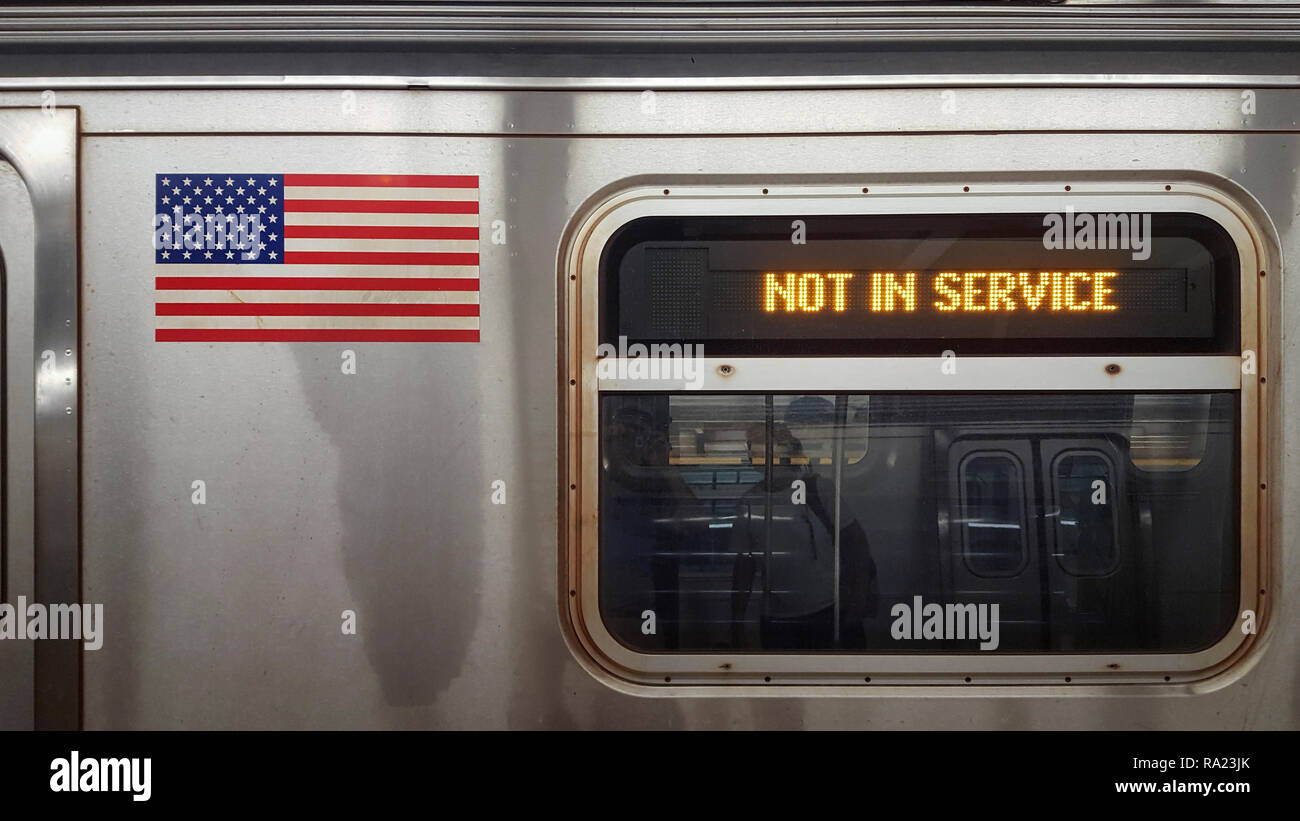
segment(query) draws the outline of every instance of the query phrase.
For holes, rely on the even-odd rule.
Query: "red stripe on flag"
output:
[[[439,330],[405,329],[381,330],[311,329],[156,329],[155,341],[235,342],[248,341],[313,342],[321,341],[338,342],[479,342],[479,330]]]
[[[478,177],[469,175],[382,175],[360,174],[286,174],[283,182],[287,186],[323,186],[336,187],[359,186],[426,188],[478,188]]]
[[[284,256],[284,264],[375,265],[450,265],[473,266],[478,265],[480,256],[476,253],[431,252],[293,252],[285,251]]]
[[[291,212],[338,213],[419,213],[442,214],[479,214],[479,205],[477,201],[431,201],[409,200],[356,200],[334,199],[285,199],[284,211]]]
[[[342,238],[377,239],[475,240],[479,239],[479,229],[475,227],[382,226],[334,225],[285,225],[283,229],[283,236],[287,238]]]
[[[380,316],[473,317],[479,315],[479,305],[472,304],[350,303],[156,303],[156,316]]]
[[[242,276],[220,277],[161,277],[156,277],[156,289],[161,290],[348,290],[373,291],[479,291],[479,280],[475,278],[345,277],[250,277]]]

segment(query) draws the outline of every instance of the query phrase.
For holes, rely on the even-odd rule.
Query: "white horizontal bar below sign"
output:
[[[1201,356],[1033,356],[1017,357],[959,356],[949,361],[936,357],[863,358],[729,358],[707,357],[680,363],[660,359],[658,378],[643,378],[636,372],[646,366],[633,358],[602,360],[596,381],[599,390],[684,390],[792,392],[815,391],[1053,391],[1234,390],[1242,387],[1241,358],[1231,355]],[[724,365],[731,369],[726,377],[719,371]]]

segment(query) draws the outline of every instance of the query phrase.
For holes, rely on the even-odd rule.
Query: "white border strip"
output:
[[[1015,357],[959,356],[954,360],[934,357],[702,358],[702,384],[692,386],[684,379],[597,378],[599,391],[680,391],[685,390],[791,392],[844,391],[1061,391],[1232,390],[1241,389],[1241,358],[1230,355],[1190,356],[1125,356],[1119,357],[1025,356]],[[608,368],[616,373],[629,372],[618,366],[636,361],[613,359]],[[954,373],[944,373],[943,365],[955,366]]]

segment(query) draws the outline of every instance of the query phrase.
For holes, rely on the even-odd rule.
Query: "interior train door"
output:
[[[947,454],[947,494],[947,513],[948,547],[942,569],[946,591],[955,601],[1001,605],[1002,632],[1012,641],[1032,646],[1046,635],[1041,586],[1044,565],[1037,527],[1041,506],[1035,490],[1032,440],[1000,435],[976,435],[961,429],[938,434],[940,451]]]
[[[1008,430],[979,434],[960,428],[937,432],[939,453],[946,454],[947,504],[940,517],[948,525],[943,567],[945,592],[961,601],[1000,603],[1003,634],[1012,642],[1057,650],[1089,649],[1098,645],[1151,640],[1148,622],[1151,546],[1136,537],[1135,519],[1146,498],[1130,489],[1128,441],[1101,427],[1091,432],[1072,432],[1054,428],[1018,433]]]
[[[3,490],[0,532],[0,601],[12,606],[5,629],[26,640],[0,641],[0,729],[75,729],[80,725],[81,701],[81,640],[27,637],[26,606],[80,603],[78,310],[77,110],[57,107],[53,92],[46,91],[38,108],[0,108],[0,379],[3,402],[0,426],[0,486]]]

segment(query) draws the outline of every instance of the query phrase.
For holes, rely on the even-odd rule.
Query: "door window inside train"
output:
[[[640,651],[864,651],[969,650],[969,642],[896,638],[894,608],[916,601],[1000,604],[1000,651],[1192,651],[1215,642],[1235,616],[1239,567],[1235,488],[1236,412],[1231,392],[1188,395],[1042,394],[982,396],[898,394],[778,395],[605,395],[602,400],[600,608],[613,636]],[[1148,473],[1133,466],[1134,440],[1148,425],[1134,411],[1160,404],[1167,424],[1201,424],[1204,433],[1197,471]],[[963,452],[954,482],[946,476],[952,452]],[[646,611],[655,613],[656,631],[643,631]]]
[[[1055,514],[1051,529],[1054,536],[1054,556],[1067,573],[1077,576],[1104,576],[1115,570],[1119,557],[1117,550],[1115,507],[1111,500],[1116,488],[1116,477],[1105,455],[1096,451],[1069,451],[1054,458],[1051,479]]]
[[[963,460],[960,471],[961,495],[956,523],[962,530],[966,564],[973,574],[985,577],[1014,576],[1023,570],[1028,558],[1027,529],[1024,512],[1025,502],[1025,488],[1021,466],[1013,454],[1002,451],[976,453]]]

